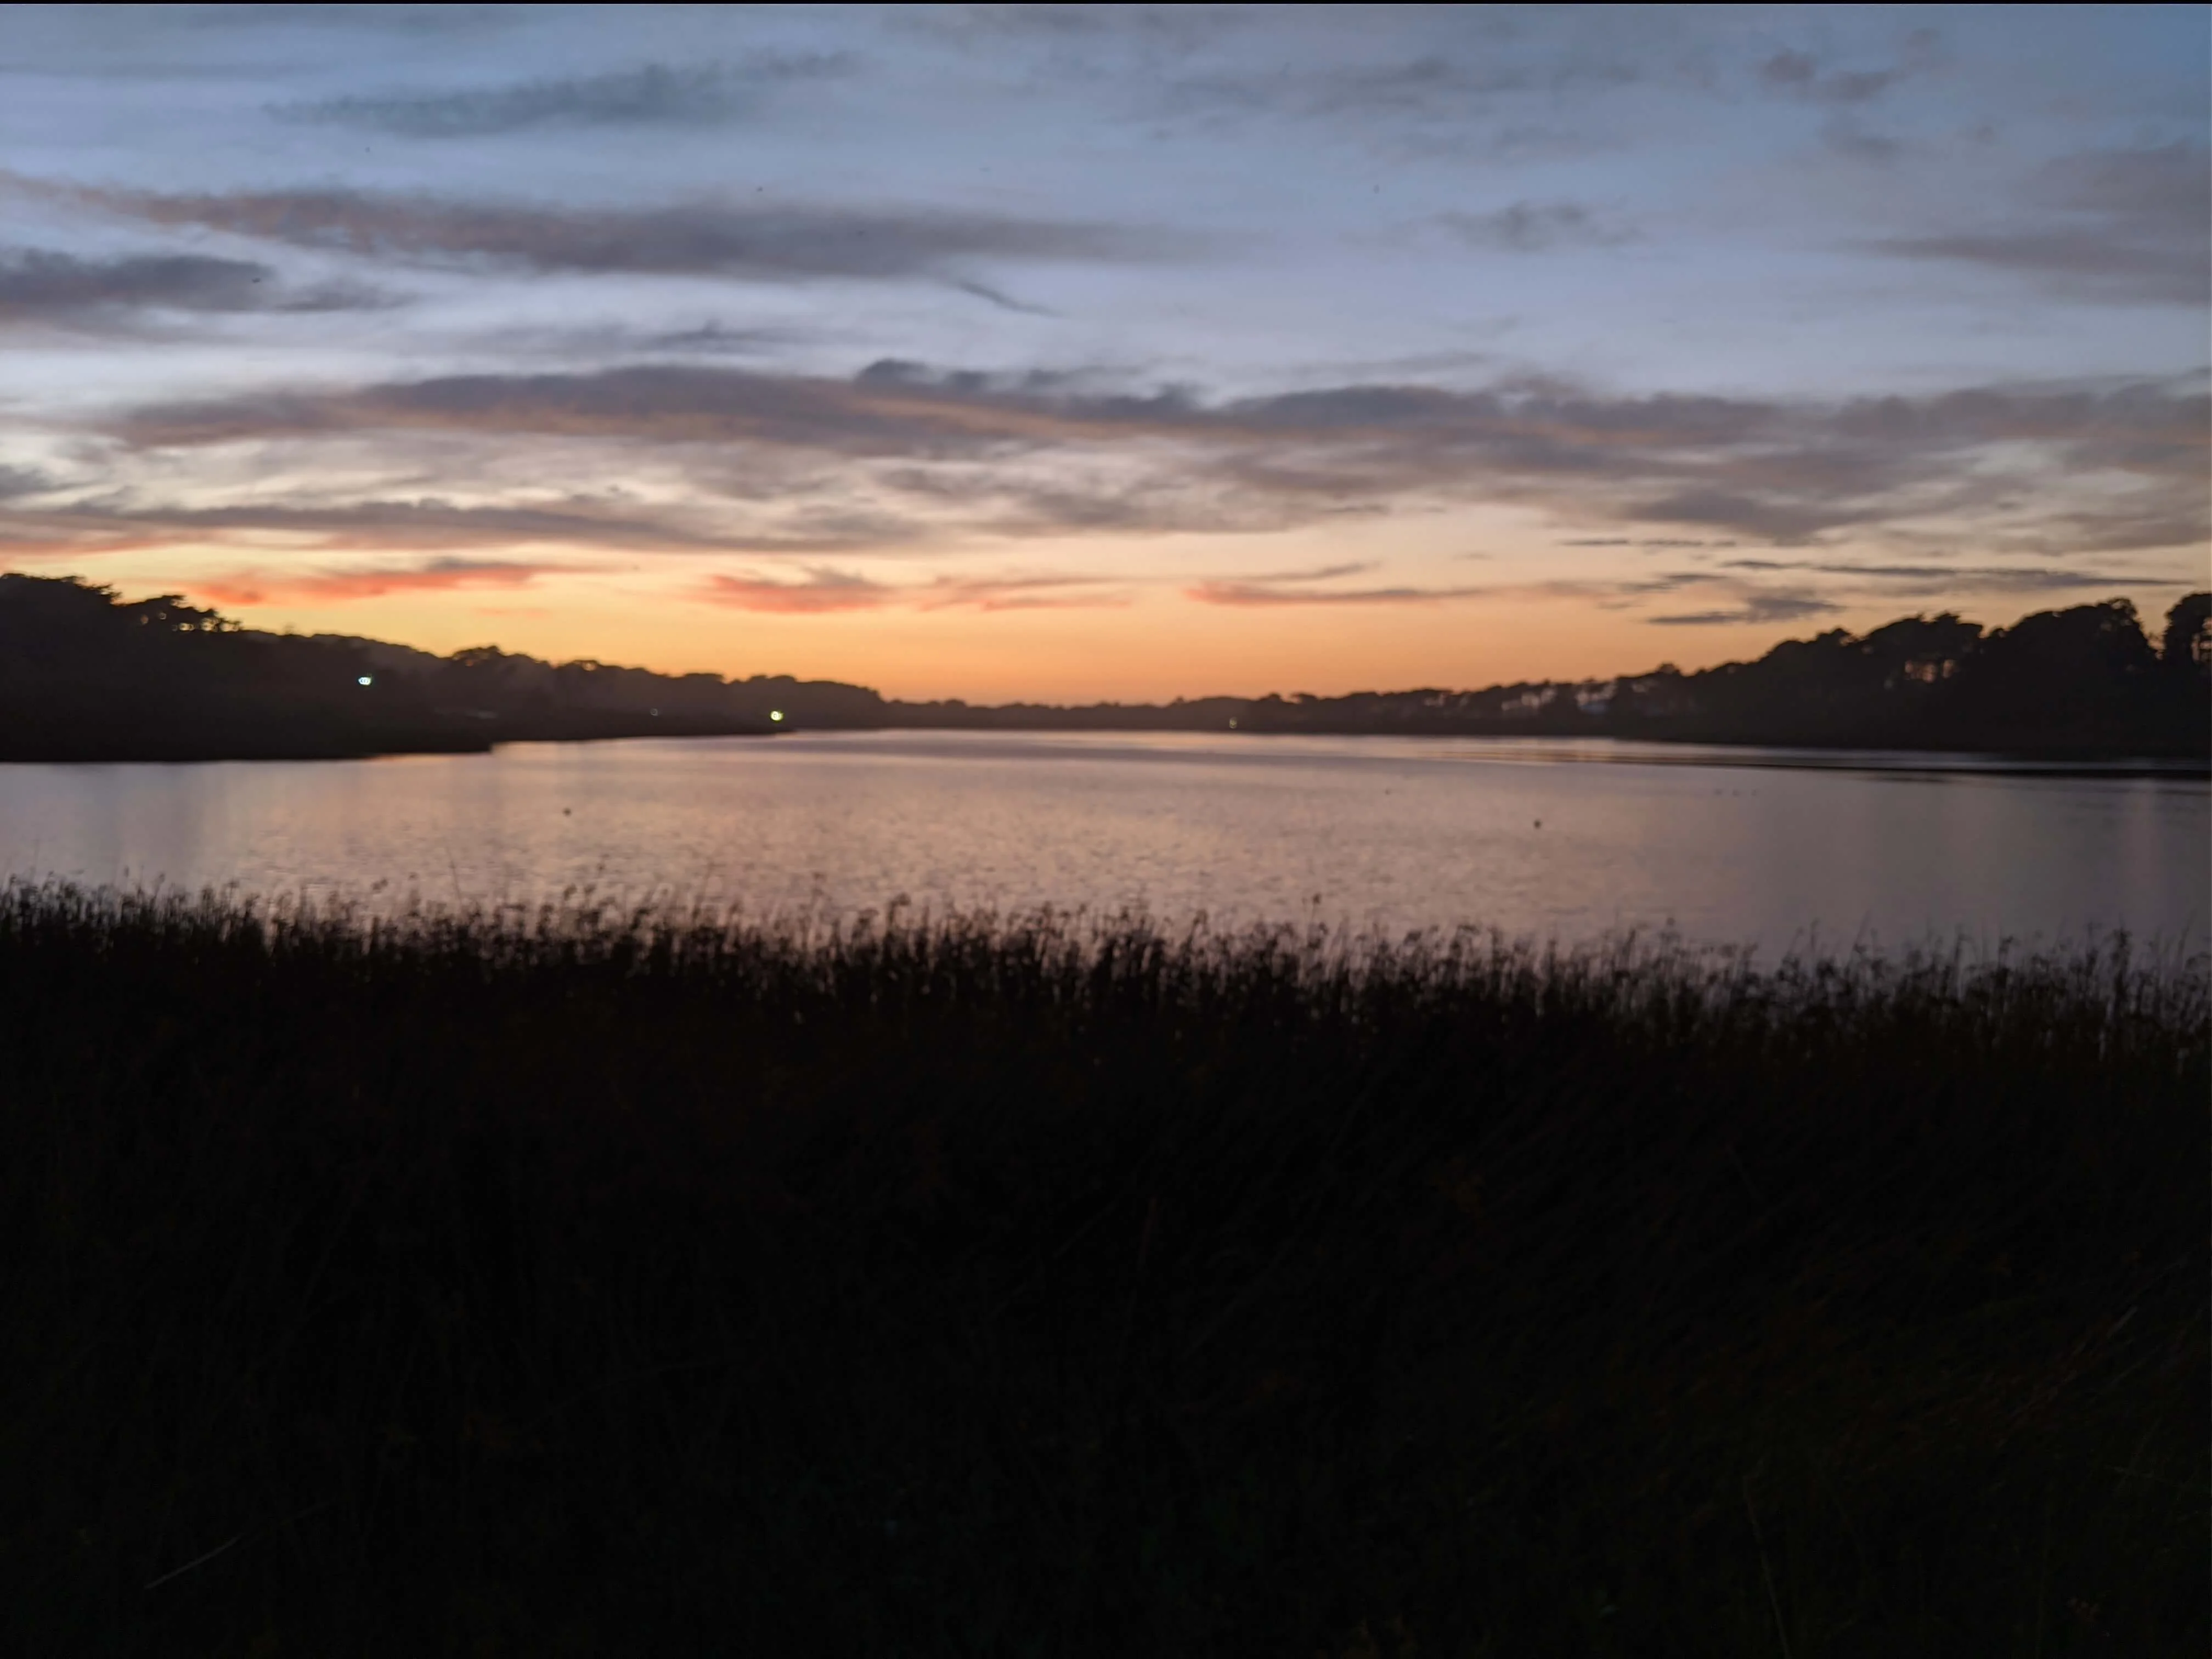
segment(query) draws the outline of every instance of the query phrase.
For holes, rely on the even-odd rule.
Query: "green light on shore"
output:
[[[771,710],[769,716],[772,722],[781,722],[785,718],[783,711],[778,710]]]

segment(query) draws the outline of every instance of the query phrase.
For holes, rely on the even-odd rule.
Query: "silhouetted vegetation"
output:
[[[2202,1654],[2207,1645],[2207,967],[2109,949],[2062,958],[1796,961],[1771,971],[1658,945],[1546,954],[1471,935],[1382,944],[1287,933],[1164,937],[1138,921],[865,920],[852,927],[555,911],[403,919],[16,886],[0,902],[0,1648],[19,1654],[1718,1655]]]
[[[1671,666],[1608,681],[1521,683],[1473,691],[1433,690],[1071,707],[896,702],[863,687],[775,676],[661,675],[586,660],[558,665],[484,646],[443,656],[366,639],[254,633],[171,595],[132,604],[76,580],[0,574],[0,760],[259,758],[483,749],[504,740],[887,728],[1215,731],[1280,733],[1604,736],[1714,743],[1997,752],[2060,760],[2125,757],[2212,762],[2212,594],[2192,593],[2173,605],[2156,649],[2125,599],[2034,614],[1993,632],[1950,614],[1897,621],[1862,637],[1840,629],[1778,645],[1759,659],[1686,674]]]
[[[1583,682],[1527,682],[1468,692],[1437,690],[1182,702],[1161,707],[967,708],[959,705],[896,705],[885,724],[1223,730],[1264,732],[1600,736],[1709,743],[1994,752],[2065,760],[2132,757],[2212,760],[2212,633],[2206,622],[2208,594],[2195,593],[2172,607],[2160,649],[2154,650],[2126,599],[2034,614],[1993,632],[1951,615],[1901,619],[1860,637],[1841,629],[1778,645],[1758,659],[1685,673],[1668,664],[1647,674]]]
[[[322,758],[397,752],[483,751],[501,739],[763,733],[770,724],[702,698],[685,680],[580,662],[559,668],[485,647],[443,657],[370,640],[254,632],[173,595],[125,604],[110,590],[73,580],[0,574],[0,761],[71,761]]]

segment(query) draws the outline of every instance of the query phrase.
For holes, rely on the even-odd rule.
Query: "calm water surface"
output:
[[[344,896],[392,908],[410,901],[495,902],[556,897],[576,888],[617,897],[736,902],[753,912],[823,906],[846,913],[906,897],[919,908],[1145,908],[1162,920],[1316,921],[1394,930],[1469,923],[1568,941],[1670,924],[1692,941],[1757,945],[1771,954],[1816,936],[1882,944],[2076,939],[2108,928],[2203,949],[2212,878],[2212,790],[2201,779],[2010,775],[1990,769],[1929,770],[1925,757],[1855,757],[1809,768],[1719,763],[1696,751],[1613,742],[1558,744],[1381,738],[1237,738],[1229,734],[799,733],[774,739],[510,745],[488,755],[334,763],[0,768],[0,874]],[[1732,754],[1731,761],[1787,762],[1781,751]]]

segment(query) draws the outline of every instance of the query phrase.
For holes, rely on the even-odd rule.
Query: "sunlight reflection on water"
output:
[[[1711,763],[1696,751],[1626,745],[1207,735],[896,732],[507,746],[488,756],[398,757],[374,762],[0,768],[0,872],[108,883],[352,896],[392,909],[408,902],[533,902],[587,886],[606,898],[853,912],[905,896],[919,908],[1145,908],[1164,921],[1318,921],[1390,931],[1466,923],[1575,942],[1628,927],[1675,927],[1689,940],[1784,949],[1814,928],[1829,943],[2072,939],[2116,927],[2203,949],[2211,869],[2212,792],[2202,780],[1883,769],[1881,757],[1822,757],[1820,769]],[[1738,751],[1730,760],[1779,761],[1780,751]]]

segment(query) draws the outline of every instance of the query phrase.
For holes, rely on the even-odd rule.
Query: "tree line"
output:
[[[1903,618],[1862,635],[1840,629],[1779,644],[1759,658],[1686,673],[1671,665],[1607,680],[1523,681],[1473,690],[1436,689],[1079,706],[898,702],[858,685],[774,676],[665,675],[586,659],[556,664],[485,645],[442,656],[381,641],[256,631],[171,593],[134,602],[82,579],[0,574],[0,759],[57,761],[324,757],[380,753],[483,750],[497,741],[887,728],[1229,731],[1260,733],[1607,736],[1700,742],[1996,752],[2052,757],[2212,758],[2212,592],[2191,592],[2172,606],[2155,640],[2125,599],[2039,612],[1991,629],[1950,613]]]

